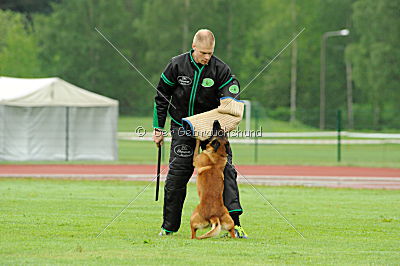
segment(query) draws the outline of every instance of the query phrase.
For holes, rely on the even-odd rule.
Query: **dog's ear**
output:
[[[214,152],[218,152],[217,151],[220,146],[220,142],[216,139],[211,142],[211,146],[213,147],[214,151]]]
[[[215,120],[213,124],[213,136],[217,136],[219,131],[221,130],[221,126],[218,120]]]
[[[231,150],[229,142],[228,141],[225,145],[225,149],[227,154],[230,154],[231,152]]]

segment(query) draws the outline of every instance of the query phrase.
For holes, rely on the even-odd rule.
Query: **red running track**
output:
[[[241,165],[236,167],[238,174],[238,181],[242,183],[249,182],[253,184],[280,185],[324,186],[331,187],[368,188],[400,189],[400,168],[381,168],[347,167],[309,166],[285,166]],[[150,180],[155,176],[156,170],[156,165],[0,165],[0,177],[35,177],[58,178],[83,178],[106,179]],[[162,174],[164,177],[167,172],[166,166],[162,166]]]

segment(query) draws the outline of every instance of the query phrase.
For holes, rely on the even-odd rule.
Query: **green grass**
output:
[[[259,120],[258,128],[261,127],[263,132],[283,132],[310,131],[318,131],[320,130],[303,124],[299,122],[291,123],[268,118],[266,119]],[[135,129],[140,126],[144,128],[150,133],[152,129],[152,117],[129,117],[123,116],[118,118],[118,131],[123,132],[135,132]],[[245,120],[244,118],[240,125],[241,130],[245,130]],[[170,122],[168,117],[166,124],[165,129],[169,129]],[[251,127],[254,128],[255,126],[255,122],[253,118],[251,121]]]
[[[233,158],[234,164],[284,165],[308,165],[331,166],[348,166],[371,167],[385,167],[400,168],[400,145],[396,144],[370,145],[342,145],[342,158],[341,162],[337,162],[337,147],[333,145],[258,145],[258,151],[257,162],[255,156],[255,146],[246,144],[231,144],[233,152]],[[52,164],[56,163],[61,164],[156,164],[157,150],[154,143],[137,141],[120,140],[118,143],[119,149],[119,161],[73,161],[69,162],[61,161],[24,161],[20,162],[8,161],[2,161],[0,164]],[[163,147],[163,157],[162,161],[165,165],[168,163],[170,144],[167,141]]]
[[[305,236],[304,240],[249,186],[240,186],[242,205],[246,212],[240,219],[251,239],[245,240],[222,239],[190,240],[189,217],[198,200],[194,185],[189,185],[188,194],[183,213],[181,229],[177,235],[161,238],[155,235],[160,231],[163,201],[155,202],[153,183],[99,238],[95,237],[126,204],[130,202],[148,183],[120,181],[91,181],[12,179],[0,179],[0,264],[89,264],[93,265],[126,264],[176,265],[281,264],[396,264],[400,261],[399,235],[400,221],[400,194],[396,191],[285,187],[257,187],[292,223]]]
[[[334,145],[258,145],[258,152],[257,163],[255,156],[255,146],[246,144],[231,144],[233,152],[233,160],[235,164],[251,164],[274,165],[315,165],[348,166],[391,167],[400,168],[400,145],[393,144],[377,145],[343,145],[342,150],[342,161],[337,163],[337,147]],[[155,144],[151,142],[125,141],[119,141],[119,148],[120,154],[119,161],[122,163],[134,163],[155,164],[157,155]],[[167,164],[170,143],[166,143],[166,145],[163,149],[164,153],[164,158],[163,162]]]
[[[337,145],[329,145],[259,145],[257,160],[256,158],[254,145],[240,144],[232,144],[234,155],[234,163],[239,164],[295,165],[359,166],[370,167],[391,167],[400,168],[400,145],[396,144],[364,145],[342,145],[342,158],[341,162],[337,162]],[[156,153],[155,144],[148,142],[129,141],[119,140],[119,163],[135,163],[154,164],[156,157]],[[318,130],[299,123],[291,124],[287,122],[270,119],[259,121],[264,132],[280,132],[313,131]],[[151,118],[147,117],[120,117],[119,122],[119,131],[127,131],[134,132],[135,127],[142,126],[151,134]],[[169,148],[169,142],[164,149],[164,158],[163,162],[167,163]],[[313,139],[335,139],[335,137],[313,137]],[[290,139],[308,139],[310,138],[292,138]],[[342,139],[354,139],[345,137]]]
[[[391,167],[400,168],[400,144],[358,145],[342,145],[342,160],[339,164],[337,161],[337,149],[336,145],[289,145],[285,144],[263,145],[258,145],[258,156],[256,161],[255,154],[255,146],[246,144],[232,144],[235,164],[255,164],[278,165],[312,165],[347,166],[382,167]],[[155,164],[157,153],[154,143],[150,142],[119,140],[118,143],[119,161],[74,161],[70,162],[56,161],[42,161],[14,162],[2,161],[0,164],[41,164],[45,163],[78,164]],[[135,128],[139,126],[143,126],[151,136],[152,129],[150,117],[119,117],[118,131],[123,131],[134,132]],[[272,120],[270,119],[263,122],[266,125],[270,125],[267,129],[263,128],[264,131],[290,132],[301,131],[311,131],[316,130],[300,124],[291,124],[287,122]],[[170,143],[167,143],[163,150],[163,162],[167,163],[169,152]],[[326,138],[320,137],[319,139],[328,139]],[[329,139],[335,139],[335,137],[330,137]]]
[[[258,119],[258,125],[257,129],[261,127],[263,132],[309,132],[320,131],[320,129],[306,125],[298,121],[292,123],[285,121],[276,120],[268,117]],[[123,132],[134,132],[137,127],[140,126],[144,127],[146,130],[151,132],[152,128],[152,117],[149,116],[145,117],[134,117],[120,116],[118,120],[118,131]],[[370,133],[376,133],[378,132],[370,129],[357,130],[349,130],[351,131]],[[400,130],[396,129],[386,129],[382,132],[389,133],[400,133]],[[240,124],[240,128],[245,131],[246,122],[244,118]],[[251,120],[251,127],[253,130],[256,126],[254,117]],[[169,129],[170,124],[170,120],[168,117],[165,128]],[[348,131],[348,129],[343,128],[343,130]],[[326,131],[333,131],[330,129]]]

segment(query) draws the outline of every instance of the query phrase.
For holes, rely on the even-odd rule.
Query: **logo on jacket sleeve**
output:
[[[182,85],[188,85],[192,84],[192,80],[189,77],[185,76],[178,76],[178,83]]]
[[[229,92],[234,93],[232,94],[237,94],[239,92],[239,88],[238,85],[234,84],[235,85],[231,85],[229,88]]]
[[[202,86],[205,87],[211,87],[215,84],[214,83],[213,79],[209,78],[204,78],[202,82]]]

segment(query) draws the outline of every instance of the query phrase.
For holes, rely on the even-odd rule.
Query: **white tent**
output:
[[[0,160],[117,160],[117,147],[116,138],[118,111],[118,101],[79,88],[58,78],[22,79],[18,78],[0,77]]]

